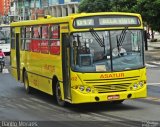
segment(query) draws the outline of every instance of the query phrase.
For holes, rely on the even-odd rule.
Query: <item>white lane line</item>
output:
[[[158,66],[150,64],[146,64],[148,63],[144,64],[148,67],[158,67]]]
[[[152,61],[151,63],[155,64],[160,65],[160,62],[158,61]]]
[[[160,102],[160,98],[154,97],[148,97],[144,99],[149,100],[150,100],[158,102]]]
[[[160,88],[160,83],[147,83],[147,85],[154,86],[159,86]]]

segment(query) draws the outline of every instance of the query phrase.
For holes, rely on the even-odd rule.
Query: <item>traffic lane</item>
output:
[[[148,94],[148,98],[149,97],[159,98],[160,100],[160,77],[159,79],[160,75],[160,68],[149,68],[151,69],[147,69],[147,87],[148,91],[147,89]]]
[[[158,99],[159,98],[160,100],[160,84],[153,83],[153,84],[147,86],[148,92],[148,97],[153,97]]]
[[[19,83],[12,78],[10,74],[4,74],[0,76],[1,83],[0,81],[0,110],[1,114],[0,115],[2,120],[6,119],[13,120],[39,120],[72,121],[105,121],[110,120],[121,121],[121,120],[125,121],[132,120],[130,121],[137,120],[135,121],[142,120],[157,120],[160,118],[159,116],[160,112],[160,108],[159,104],[155,103],[151,103],[153,102],[149,100],[144,101],[146,102],[136,100],[132,100],[124,101],[124,103],[120,105],[115,105],[107,103],[86,104],[76,105],[72,105],[68,107],[65,108],[58,106],[51,96],[35,90],[31,95],[27,95],[24,90],[23,85],[24,84]]]
[[[24,87],[23,89],[23,84],[19,82],[18,82],[12,77],[10,73],[4,74],[0,73],[0,97],[6,96],[7,97],[19,97],[23,95],[23,96],[27,95],[23,93],[25,93]]]
[[[160,85],[160,68],[151,68],[147,69],[147,82],[148,84],[153,83],[159,83]]]

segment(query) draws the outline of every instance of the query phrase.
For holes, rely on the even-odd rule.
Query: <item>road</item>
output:
[[[160,68],[156,67],[147,67],[148,83],[148,98],[144,99],[128,100],[123,102],[123,104],[117,105],[109,104],[111,103],[91,104],[71,105],[67,107],[62,107],[58,106],[51,96],[48,95],[35,90],[30,95],[26,94],[22,83],[18,82],[8,73],[0,74],[0,118],[1,122],[0,126],[4,126],[9,123],[4,123],[4,121],[15,121],[15,125],[19,125],[19,121],[27,122],[32,121],[35,126],[42,127],[54,127],[54,126],[58,127],[62,126],[69,127],[81,126],[86,127],[87,126],[97,127],[116,126],[121,127],[144,126],[151,125],[155,127],[159,127],[160,125],[160,118],[160,91],[159,93],[160,87],[157,83],[159,83],[158,76],[160,72]],[[26,126],[30,124],[25,122]],[[7,62],[8,68],[9,66]]]

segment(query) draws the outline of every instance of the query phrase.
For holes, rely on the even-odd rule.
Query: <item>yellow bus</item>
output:
[[[144,61],[144,48],[143,25],[141,17],[139,14],[132,13],[110,12],[103,12],[99,13],[86,13],[74,14],[64,17],[55,17],[47,16],[34,20],[11,23],[11,73],[16,79],[24,83],[25,88],[28,94],[34,88],[54,96],[59,105],[65,105],[67,103],[75,104],[84,103],[105,102],[109,101],[117,103],[120,103],[128,99],[143,98],[147,96],[146,77],[146,69]]]

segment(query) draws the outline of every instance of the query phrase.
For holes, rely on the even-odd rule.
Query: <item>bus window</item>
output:
[[[58,54],[56,55],[60,54],[60,33],[59,26],[58,25],[55,25],[51,26],[51,35],[52,33],[51,38],[51,42],[50,53],[53,54]]]
[[[40,27],[36,26],[34,26],[33,29],[33,38],[40,38]]]
[[[25,30],[26,32],[25,27],[22,27],[21,30],[21,49],[24,50],[25,48],[25,43],[26,34]]]
[[[48,26],[42,26],[42,39],[44,39],[48,38]]]
[[[49,43],[48,36],[49,38],[48,34],[49,36],[48,32],[49,34],[48,30],[48,26],[42,26],[42,37],[41,48],[41,52],[44,53],[49,53]]]
[[[59,39],[60,38],[60,34],[59,25],[53,25],[51,28],[52,37],[51,35],[52,39]]]
[[[26,51],[30,50],[31,46],[31,27],[26,27],[26,37],[25,50],[28,50]]]
[[[11,45],[11,49],[15,49],[15,28],[11,28],[11,43],[12,41]]]
[[[41,27],[39,26],[33,26],[33,35],[31,43],[31,51],[36,52],[40,52],[40,47],[41,43],[40,39],[41,35]]]

